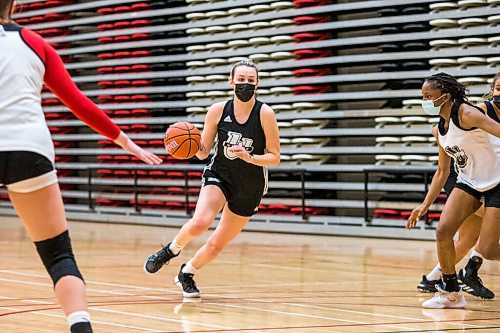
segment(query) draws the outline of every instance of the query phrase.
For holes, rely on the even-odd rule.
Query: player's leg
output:
[[[495,296],[493,292],[483,285],[481,278],[478,275],[479,270],[483,262],[484,258],[482,254],[478,250],[478,248],[474,248],[469,255],[469,259],[464,269],[459,270],[458,277],[459,284],[462,289],[471,295],[487,299],[491,299]],[[460,239],[455,242],[455,246],[457,255],[457,262],[461,260],[473,246],[469,246],[473,241],[475,246],[476,245],[481,229],[482,221],[482,217],[484,213],[484,207],[481,207],[477,212],[466,220],[459,230]]]
[[[438,292],[434,298],[427,301],[422,304],[423,307],[438,308],[455,308],[464,307],[466,304],[463,294],[459,293],[460,289],[455,268],[456,260],[456,256],[453,238],[455,234],[465,219],[479,208],[480,204],[479,199],[459,188],[454,188],[446,203],[436,230],[437,247],[438,257],[442,272],[442,285],[437,287]]]
[[[198,297],[200,293],[193,279],[194,274],[208,263],[217,257],[224,248],[238,235],[248,222],[250,220],[250,216],[241,216],[234,213],[226,206],[223,211],[219,224],[204,246],[201,247],[188,263],[182,265],[176,280],[182,286],[185,297]]]
[[[193,217],[186,223],[183,226],[175,237],[173,241],[169,243],[156,253],[148,257],[144,265],[144,270],[150,274],[157,272],[163,265],[168,264],[170,260],[178,255],[183,247],[187,245],[192,239],[204,233],[210,226],[219,212],[222,210],[226,201],[226,196],[218,186],[214,185],[207,185],[201,188],[199,196]]]
[[[500,226],[500,208],[492,207],[487,207],[485,210],[479,242],[478,247],[478,252],[482,253],[485,259],[492,260],[500,260],[500,248],[499,244]]]
[[[468,217],[460,227],[458,231],[459,237],[454,243],[456,255],[456,263],[460,262],[474,246],[478,240],[481,227],[481,218],[476,212]],[[439,262],[429,273],[423,276],[421,282],[417,285],[417,289],[423,292],[436,292],[435,285],[441,283],[441,267]],[[481,207],[478,211],[483,209]]]
[[[89,321],[85,289],[85,285],[74,259],[70,241],[63,203],[58,183],[34,191],[26,193],[9,190],[10,199],[31,238],[35,243],[40,256],[53,280],[56,297],[68,319],[72,332],[84,333],[92,332]]]

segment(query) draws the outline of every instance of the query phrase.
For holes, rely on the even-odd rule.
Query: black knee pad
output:
[[[77,266],[72,249],[68,230],[55,237],[47,240],[36,242],[35,243],[37,250],[42,261],[53,281],[54,285],[56,284],[59,279],[65,276],[74,276],[80,278],[83,282],[83,278]]]

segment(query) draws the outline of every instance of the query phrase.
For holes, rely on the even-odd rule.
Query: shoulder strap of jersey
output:
[[[470,106],[476,109],[480,112],[484,114],[485,112],[480,108],[467,102],[460,103],[454,102],[452,106],[451,113],[451,118],[454,124],[460,129],[464,131],[469,131],[477,129],[477,127],[473,127],[468,129],[463,128],[460,123],[459,113],[460,107],[463,104]]]
[[[253,117],[258,117],[259,120],[260,118],[260,111],[264,103],[258,100],[256,100],[251,115],[252,113]]]

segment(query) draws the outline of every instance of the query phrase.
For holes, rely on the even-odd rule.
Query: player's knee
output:
[[[223,249],[223,246],[212,240],[209,240],[206,245],[206,251],[207,251],[209,255],[214,257],[219,255]]]
[[[195,236],[198,236],[202,234],[207,231],[212,221],[211,219],[204,217],[193,217],[190,221],[190,227],[189,229],[191,234]]]
[[[453,237],[455,233],[452,229],[450,225],[444,221],[441,220],[437,226],[436,229],[436,237],[437,241],[445,241],[451,239],[453,239]]]
[[[80,278],[83,282],[83,278],[77,266],[72,249],[69,234],[67,230],[56,237],[42,241],[35,242],[36,247],[40,257],[49,274],[53,281],[54,286],[63,276],[74,276]]]

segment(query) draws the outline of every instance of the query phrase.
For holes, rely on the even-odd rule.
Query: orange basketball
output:
[[[166,131],[164,139],[164,144],[166,149],[169,154],[178,159],[188,159],[194,156],[199,151],[201,136],[199,130],[192,124],[188,122],[178,122],[171,125]]]

